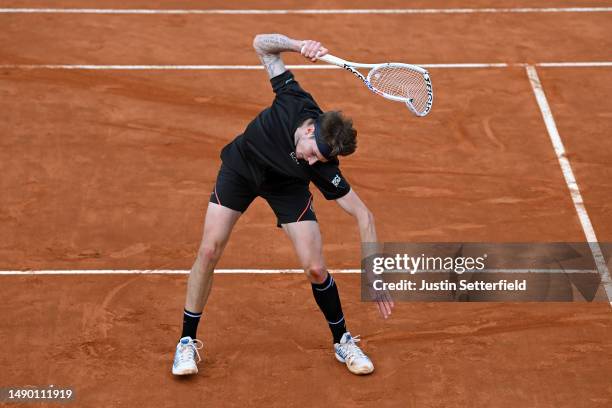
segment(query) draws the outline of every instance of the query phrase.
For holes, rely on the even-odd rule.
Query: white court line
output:
[[[0,8],[0,13],[30,14],[35,13],[60,14],[127,14],[148,15],[171,14],[228,15],[256,15],[317,14],[477,14],[486,13],[490,14],[503,13],[601,13],[612,12],[612,7],[566,7],[554,8],[521,7],[517,8],[427,8],[423,9],[415,8],[387,9],[237,9],[233,10],[229,9],[123,9],[64,8]]]
[[[535,66],[546,67],[612,67],[612,62],[608,61],[603,61],[601,62],[555,62],[541,63],[535,64]]]
[[[0,271],[0,276],[20,276],[43,275],[122,275],[126,274],[161,275],[179,275],[188,274],[190,270],[25,270],[23,271],[13,270]],[[568,273],[579,274],[599,273],[597,270],[581,269],[485,269],[477,272],[482,273]],[[217,269],[214,274],[301,274],[305,272],[300,269]],[[354,274],[359,274],[361,269],[330,269],[329,273]],[[429,272],[449,272],[446,270],[419,270],[418,273]]]
[[[70,70],[263,70],[263,65],[99,65],[57,64],[7,64],[0,65],[0,69],[31,69]],[[287,69],[339,69],[341,68],[333,65],[315,65],[311,66],[303,65],[287,65]]]
[[[612,306],[612,281],[593,227],[568,158],[549,105],[535,67],[528,65],[526,71],[538,104],[559,163],[584,233],[590,248],[598,270],[601,276],[601,281],[611,306]]]
[[[62,64],[7,64],[0,65],[0,69],[43,69],[58,70],[62,69],[69,70],[262,70],[265,68],[261,65],[84,65]],[[456,64],[421,64],[420,66],[427,68],[504,68],[510,66],[505,63],[458,63]],[[316,70],[343,69],[334,65],[313,65],[287,65],[286,68],[296,70]]]
[[[263,70],[263,65],[98,65],[88,64],[84,65],[80,64],[0,64],[0,69],[15,69],[34,70],[38,69],[61,70],[193,70],[197,71],[216,70]],[[446,64],[415,64],[425,68],[452,69],[485,68],[497,68],[526,67],[530,64],[524,63],[448,63]],[[547,67],[612,67],[612,61],[586,61],[584,62],[545,62],[533,64],[536,66]],[[334,65],[287,65],[287,69],[300,70],[314,70],[343,69]]]
[[[15,275],[19,276],[24,275],[90,275],[139,274],[147,274],[175,275],[188,274],[190,270],[27,270],[25,271],[7,270],[5,271],[0,271],[0,276],[5,275]],[[304,273],[302,269],[216,269],[215,274],[293,274]],[[360,273],[359,269],[339,269],[337,270],[328,270],[332,273]]]
[[[491,273],[514,274],[523,274],[527,273],[532,274],[550,273],[555,274],[597,274],[599,270],[587,269],[537,269],[530,268],[526,269],[487,269],[470,271],[466,271],[466,273]],[[444,273],[450,271],[441,269],[439,270],[417,270],[416,273]],[[401,271],[404,272],[411,272],[409,271]]]

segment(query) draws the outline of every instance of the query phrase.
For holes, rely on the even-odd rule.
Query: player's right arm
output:
[[[280,55],[281,52],[291,51],[300,53],[305,57],[314,62],[316,61],[316,57],[324,55],[329,51],[318,42],[309,40],[295,40],[281,34],[257,34],[253,41],[253,46],[259,58],[266,70],[270,79],[287,71]]]

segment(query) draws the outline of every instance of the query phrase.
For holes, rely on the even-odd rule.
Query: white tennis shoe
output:
[[[198,373],[197,363],[201,362],[201,358],[198,351],[203,348],[203,343],[199,340],[194,340],[190,337],[182,337],[177,345],[172,370],[172,374],[177,375],[189,375]]]
[[[366,374],[370,374],[374,369],[373,363],[371,361],[356,344],[356,343],[360,341],[359,336],[353,337],[351,336],[350,332],[346,332],[342,337],[339,343],[334,343],[335,356],[338,361],[346,364],[348,370],[355,374],[361,375]]]

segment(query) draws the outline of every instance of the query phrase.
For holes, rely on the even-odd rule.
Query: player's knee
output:
[[[320,283],[324,282],[327,277],[327,270],[324,265],[313,264],[304,269],[308,278],[312,283]]]
[[[222,244],[215,242],[210,243],[206,243],[201,246],[198,253],[198,258],[201,262],[208,263],[216,263],[219,259],[221,255],[222,249]]]

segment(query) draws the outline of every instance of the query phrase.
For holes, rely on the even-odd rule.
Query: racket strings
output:
[[[400,66],[386,65],[374,69],[368,74],[368,78],[372,86],[378,90],[390,96],[408,99],[417,111],[421,113],[426,112],[428,108],[429,93],[428,91],[430,86],[425,79],[423,74],[407,67]]]

